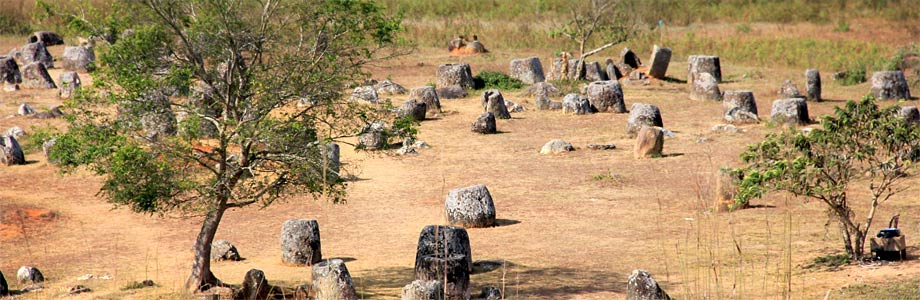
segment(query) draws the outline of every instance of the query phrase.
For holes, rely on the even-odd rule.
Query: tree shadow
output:
[[[759,208],[774,208],[777,206],[773,205],[757,204],[752,204],[754,205],[749,205],[748,209]]]
[[[671,153],[667,154],[664,154],[661,156],[662,158],[675,157],[683,156],[685,154],[683,153]]]
[[[496,223],[495,227],[500,227],[513,225],[521,223],[521,222],[517,220],[505,219],[496,219]]]

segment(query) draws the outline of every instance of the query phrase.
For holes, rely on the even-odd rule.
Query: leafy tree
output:
[[[265,207],[300,192],[343,201],[345,184],[328,164],[325,143],[358,133],[367,123],[393,117],[387,110],[343,100],[342,93],[347,84],[366,75],[361,69],[371,62],[402,54],[398,33],[402,30],[400,18],[385,15],[381,6],[362,0],[140,0],[119,2],[117,12],[132,12],[132,18],[108,17],[95,26],[89,18],[63,17],[70,25],[108,36],[100,46],[99,69],[93,74],[95,89],[77,95],[68,105],[72,112],[69,132],[58,138],[51,159],[59,161],[65,170],[84,165],[102,176],[103,184],[100,194],[116,205],[148,214],[185,213],[205,216],[195,244],[194,264],[186,286],[191,290],[203,290],[221,283],[210,270],[210,247],[225,211],[255,205]]]
[[[807,133],[791,130],[768,135],[764,141],[750,146],[741,156],[746,165],[736,171],[744,175],[736,200],[741,205],[753,198],[762,197],[768,190],[779,190],[821,201],[827,205],[829,217],[836,220],[840,228],[846,253],[855,260],[865,256],[864,245],[878,207],[898,193],[908,188],[902,184],[915,168],[915,162],[920,156],[920,128],[899,117],[898,106],[880,109],[870,95],[858,102],[850,101],[843,107],[838,107],[834,114],[823,118],[821,129],[815,129]],[[857,188],[865,188],[869,195],[868,208],[863,219],[856,214],[851,196]]]
[[[579,62],[576,68],[576,74],[582,74],[586,58],[615,45],[624,42],[637,31],[638,20],[633,19],[637,14],[629,12],[627,1],[617,0],[592,0],[580,2],[581,5],[570,8],[571,15],[568,22],[563,25],[558,25],[549,33],[554,37],[559,36],[567,38],[578,46]],[[592,50],[586,51],[598,39],[605,43]]]

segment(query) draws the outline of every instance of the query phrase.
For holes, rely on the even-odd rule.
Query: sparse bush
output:
[[[843,20],[841,20],[840,22],[839,20],[834,30],[834,32],[838,32],[842,33],[849,32],[850,30],[850,25],[847,21]]]
[[[523,87],[523,83],[519,80],[515,79],[504,73],[491,71],[481,71],[473,78],[474,84],[474,88],[478,90],[485,89],[490,89],[509,90],[520,89]]]
[[[740,33],[750,33],[752,29],[749,23],[741,23],[736,26],[736,31]]]
[[[852,67],[846,70],[843,77],[837,81],[840,85],[847,86],[863,83],[867,81],[866,74],[866,67],[864,63],[858,62]]]
[[[822,256],[815,258],[811,264],[804,266],[805,269],[828,270],[837,270],[840,266],[848,265],[851,261],[851,257],[846,254],[832,254],[830,255]]]

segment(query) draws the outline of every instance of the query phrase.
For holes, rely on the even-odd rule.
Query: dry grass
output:
[[[445,223],[443,204],[447,189],[482,183],[490,187],[503,227],[470,230],[474,260],[506,260],[506,268],[472,276],[474,291],[485,285],[504,285],[508,299],[623,299],[626,277],[634,268],[648,269],[673,297],[684,299],[726,299],[821,298],[826,292],[859,283],[877,283],[893,276],[920,277],[920,264],[916,260],[883,266],[849,266],[833,272],[802,268],[816,257],[841,251],[835,226],[827,226],[823,205],[777,194],[753,203],[758,207],[729,214],[710,214],[713,179],[720,166],[738,163],[737,153],[773,129],[763,124],[744,127],[745,133],[710,133],[710,126],[720,123],[721,103],[689,101],[685,83],[656,81],[650,86],[624,86],[627,104],[642,102],[660,106],[665,126],[678,136],[665,141],[665,158],[642,160],[632,159],[632,140],[625,135],[626,114],[563,115],[559,112],[528,111],[498,122],[499,135],[476,135],[468,128],[480,111],[478,93],[461,100],[443,100],[445,118],[423,122],[419,138],[434,146],[417,155],[403,157],[368,155],[343,149],[343,158],[360,180],[350,183],[348,203],[340,206],[295,195],[292,201],[265,208],[228,211],[216,238],[231,240],[247,260],[240,262],[217,262],[212,267],[219,278],[236,284],[250,268],[262,269],[270,283],[291,286],[311,280],[309,268],[282,265],[278,237],[282,221],[291,218],[314,218],[320,221],[325,257],[345,258],[363,299],[398,299],[401,287],[411,281],[418,232],[424,225]],[[60,177],[38,152],[26,153],[31,165],[0,168],[0,207],[27,206],[54,211],[61,216],[43,227],[42,234],[1,242],[0,267],[8,279],[20,265],[36,265],[44,271],[50,287],[41,293],[22,295],[26,299],[56,299],[66,287],[79,283],[95,291],[82,297],[97,299],[187,299],[181,287],[191,263],[193,239],[199,228],[198,220],[138,215],[125,210],[115,210],[96,195],[100,181],[86,172]],[[490,55],[453,57],[441,49],[423,48],[417,55],[390,62],[371,70],[376,78],[389,78],[410,88],[432,82],[438,64],[461,61],[470,62],[475,73],[481,70],[507,71],[509,59],[537,55],[547,63],[550,50],[511,51],[492,46]],[[721,89],[752,89],[763,117],[767,116],[777,89],[787,77],[804,88],[803,69],[745,67],[729,60],[722,60],[724,76],[733,80],[720,85]],[[920,231],[918,196],[916,188],[881,206],[880,217],[902,213],[902,229],[910,236]],[[824,103],[809,103],[812,116],[830,113],[843,99],[857,99],[869,89],[867,84],[844,87],[833,85],[825,71]],[[0,114],[11,114],[22,100],[38,107],[61,103],[51,91],[26,90],[0,94]],[[577,152],[547,156],[538,154],[539,146],[557,137],[576,145]],[[0,130],[16,125],[26,128],[47,122],[60,126],[61,120],[44,121],[2,116]],[[675,56],[668,75],[681,81],[686,75],[682,56]],[[159,287],[122,291],[129,283],[146,279],[157,281]],[[625,184],[613,185],[593,179],[595,174],[618,174]],[[611,151],[586,150],[588,143],[616,143],[619,149]],[[86,273],[112,275],[113,279],[78,282],[75,278]],[[506,98],[532,109],[532,100],[519,97],[516,91],[504,91]],[[918,177],[907,184],[920,184]],[[14,290],[23,286],[10,282]],[[0,44],[5,49],[17,44]]]

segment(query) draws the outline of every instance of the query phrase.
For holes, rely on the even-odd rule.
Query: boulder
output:
[[[553,78],[559,80],[566,79],[571,80],[575,80],[580,79],[585,77],[585,69],[583,68],[578,76],[576,76],[577,68],[579,63],[579,59],[567,59],[565,65],[562,58],[555,58],[553,62],[554,64],[553,73],[554,71]]]
[[[715,124],[711,129],[712,132],[718,132],[716,133],[723,132],[732,133],[736,133],[740,131],[740,129],[735,126],[731,124]]]
[[[722,82],[722,77],[720,61],[718,56],[693,55],[688,57],[688,73],[687,82],[691,84],[703,73],[709,73],[716,81],[718,83]]]
[[[70,46],[66,47],[60,61],[63,68],[68,71],[83,72],[93,71],[95,59],[94,47],[87,45],[83,46]]]
[[[318,263],[322,260],[319,226],[317,220],[305,219],[292,219],[284,222],[282,226],[281,235],[281,239],[282,261],[286,263],[304,265],[310,265]]]
[[[617,64],[610,59],[609,58],[606,64],[606,72],[608,80],[616,80],[624,76],[623,75],[623,74],[616,65]]]
[[[210,256],[211,260],[221,261],[228,260],[233,261],[237,261],[242,260],[235,246],[226,240],[215,240],[211,245],[211,252]]]
[[[26,65],[22,69],[22,86],[26,88],[55,89],[57,87],[43,64],[37,62],[33,62]]]
[[[16,139],[13,136],[3,135],[0,138],[0,165],[4,165],[8,166],[15,165],[22,165],[26,163],[23,151],[20,145]]]
[[[14,85],[22,83],[22,76],[20,71],[19,66],[16,62],[12,57],[4,56],[0,56],[0,83],[8,85]]]
[[[496,287],[492,286],[486,286],[482,288],[479,298],[481,299],[490,300],[500,300],[504,299],[502,294],[502,290]]]
[[[706,101],[704,100],[720,101],[722,100],[722,96],[718,86],[718,82],[713,76],[708,73],[702,73],[695,76],[690,91],[690,98],[693,100]]]
[[[526,111],[526,109],[523,105],[519,104],[517,104],[508,100],[505,100],[505,106],[508,110],[509,112],[513,113],[517,113]]]
[[[14,126],[10,128],[9,128],[4,135],[11,136],[15,138],[19,138],[25,135],[26,134],[24,130],[20,127],[18,126]]]
[[[637,269],[632,272],[627,281],[627,300],[669,300],[671,299],[666,292],[662,290],[658,283],[651,276],[647,271]]]
[[[538,94],[534,96],[534,104],[537,110],[548,110],[552,109],[552,103],[551,99],[544,94]]]
[[[38,119],[48,119],[60,117],[64,115],[64,113],[60,110],[60,106],[55,106],[53,107],[47,111],[38,112],[30,115],[29,117],[31,118]]]
[[[661,127],[652,127],[646,126],[639,130],[637,135],[634,153],[635,158],[639,159],[644,158],[653,158],[662,156],[663,145],[664,141],[664,133]]]
[[[613,144],[589,144],[588,143],[587,148],[593,150],[615,150],[617,145]]]
[[[28,43],[42,42],[44,46],[48,47],[49,46],[59,45],[63,45],[64,41],[62,37],[58,34],[53,32],[45,31],[34,32],[28,39]]]
[[[151,141],[155,141],[166,136],[174,136],[177,132],[177,121],[169,99],[165,94],[159,91],[147,92],[140,100],[145,103],[140,107],[134,108],[139,110],[140,120],[140,124],[145,133],[145,138]]]
[[[817,69],[809,69],[805,71],[806,81],[806,99],[810,101],[821,102],[821,83],[820,74]]]
[[[620,53],[621,61],[624,64],[629,66],[633,69],[639,68],[642,64],[639,58],[632,50],[628,48],[624,48]]]
[[[440,88],[451,87],[459,87],[463,89],[468,89],[473,88],[473,78],[470,65],[465,63],[460,63],[458,64],[448,64],[440,65],[437,71],[436,78],[436,86]]]
[[[483,134],[492,134],[497,133],[496,120],[493,113],[489,112],[485,112],[477,118],[477,119],[472,125],[471,131]]]
[[[266,279],[263,271],[256,269],[250,269],[246,274],[243,282],[240,288],[236,293],[234,299],[255,300],[259,300],[268,299],[269,295],[271,291],[271,287]]]
[[[899,116],[904,119],[908,123],[913,123],[915,124],[920,123],[920,110],[915,106],[904,106],[899,109]]]
[[[436,89],[436,93],[440,99],[458,99],[467,97],[468,95],[467,91],[463,88],[459,86],[449,86],[447,87],[441,87]]]
[[[753,92],[749,90],[726,90],[723,94],[723,116],[726,122],[733,124],[743,124],[758,123],[759,121],[756,103]]]
[[[358,138],[358,146],[363,149],[368,150],[378,150],[385,149],[388,145],[386,134],[386,124],[381,121],[375,121],[364,128]]]
[[[540,151],[541,154],[558,154],[575,150],[575,148],[569,143],[559,139],[554,139],[544,144]]]
[[[1,270],[0,272],[0,297],[5,296],[10,294],[10,292],[8,284]]]
[[[340,147],[338,144],[330,142],[321,147],[321,153],[324,157],[324,162],[320,164],[323,168],[317,173],[326,174],[325,177],[330,182],[337,182],[340,177],[341,168],[340,155]]]
[[[589,81],[607,81],[608,79],[606,69],[605,67],[602,67],[600,63],[595,61],[596,62],[589,62],[585,64],[584,68],[585,76],[584,78]]]
[[[743,178],[738,174],[733,174],[731,170],[727,168],[720,168],[716,182],[716,187],[715,210],[719,212],[725,212],[735,210],[743,207],[736,207],[735,200],[734,199],[738,192],[738,186]]]
[[[405,286],[402,290],[402,300],[444,300],[444,289],[440,280],[414,280],[413,282]]]
[[[315,293],[315,300],[356,300],[357,296],[352,279],[346,266],[344,261],[340,259],[331,259],[320,262],[312,267],[312,287]]]
[[[17,270],[17,278],[21,284],[36,284],[44,282],[44,277],[42,273],[39,269],[31,266],[24,266]]]
[[[482,96],[482,104],[485,112],[492,112],[497,119],[510,119],[511,117],[510,113],[505,105],[505,101],[500,91],[495,89],[491,89],[484,92]]]
[[[416,261],[415,272],[415,276],[416,280],[430,281],[435,280],[442,280],[445,289],[444,300],[465,300],[470,299],[471,295],[470,280],[470,268],[469,261],[465,255],[452,253],[447,255],[425,255]]]
[[[427,116],[438,116],[442,111],[439,97],[435,88],[431,86],[423,86],[421,87],[413,88],[409,94],[409,99],[415,99],[426,104]]]
[[[610,111],[616,113],[626,113],[625,103],[624,101],[622,89],[618,81],[614,80],[608,81],[597,81],[589,83],[586,87],[585,93],[590,103],[593,110],[597,112],[603,112]]]
[[[911,96],[907,82],[902,71],[882,71],[873,73],[871,81],[870,93],[874,95],[876,99],[882,100],[893,99],[910,99]]]
[[[26,44],[26,45],[19,49],[21,53],[21,60],[23,65],[27,65],[33,62],[37,62],[42,64],[49,69],[54,68],[53,58],[43,43],[39,42]]]
[[[450,224],[467,228],[490,227],[496,225],[496,212],[492,198],[486,186],[481,184],[472,186],[450,190],[448,193],[445,205],[447,218]]]
[[[416,262],[416,267],[423,256],[441,256],[455,254],[462,255],[466,257],[470,272],[472,272],[472,260],[469,236],[465,228],[460,227],[437,225],[428,225],[423,228],[420,233],[417,247]]]
[[[650,60],[651,62],[651,66],[648,72],[649,76],[660,79],[666,78],[666,73],[669,66],[670,61],[672,52],[670,48],[662,47],[657,46],[659,45],[654,45],[652,53]]]
[[[411,99],[406,101],[399,107],[398,112],[398,117],[404,117],[409,116],[417,121],[421,121],[425,120],[426,115],[427,111],[427,106],[425,102],[418,101],[415,99]]]
[[[60,74],[59,79],[60,83],[59,90],[59,94],[60,98],[65,99],[70,98],[75,90],[81,88],[82,83],[79,77],[76,72],[71,71],[67,71]]]
[[[540,61],[538,57],[534,56],[529,58],[511,60],[510,65],[510,77],[520,80],[523,84],[533,84],[545,81],[545,75]]]
[[[42,147],[43,153],[50,164],[54,165],[58,165],[60,161],[56,159],[52,159],[50,155],[52,154],[53,148],[56,143],[56,138],[53,138],[46,141],[42,144]]]
[[[562,104],[563,113],[573,113],[577,115],[590,114],[594,113],[594,110],[591,105],[590,100],[586,97],[576,94],[569,94],[564,97]]]
[[[778,93],[782,98],[804,98],[799,91],[796,85],[790,80],[785,80],[783,84]]]
[[[771,120],[777,124],[798,125],[806,125],[810,123],[810,120],[808,114],[807,104],[804,98],[791,98],[787,99],[783,99],[775,100],[772,105],[771,116]]]
[[[17,111],[17,114],[23,116],[31,115],[37,112],[32,107],[26,103],[22,103],[19,107]]]
[[[371,103],[376,103],[379,101],[379,97],[376,91],[373,86],[361,86],[355,88],[352,93],[350,99],[352,101],[363,101]]]
[[[624,82],[628,84],[635,85],[649,85],[650,83],[649,77],[643,72],[638,70],[635,70],[630,73],[629,74],[628,78],[626,78]]]
[[[660,110],[657,106],[643,103],[634,103],[631,108],[627,123],[626,131],[628,135],[635,136],[643,126],[652,126],[663,127],[663,123]]]
[[[561,90],[551,83],[545,81],[536,83],[524,89],[521,95],[523,97],[529,97],[538,95],[542,94],[548,97],[553,97],[562,96],[563,94]]]
[[[382,94],[389,95],[405,95],[408,91],[406,88],[400,85],[389,80],[385,80],[378,83],[373,86],[378,95]]]

